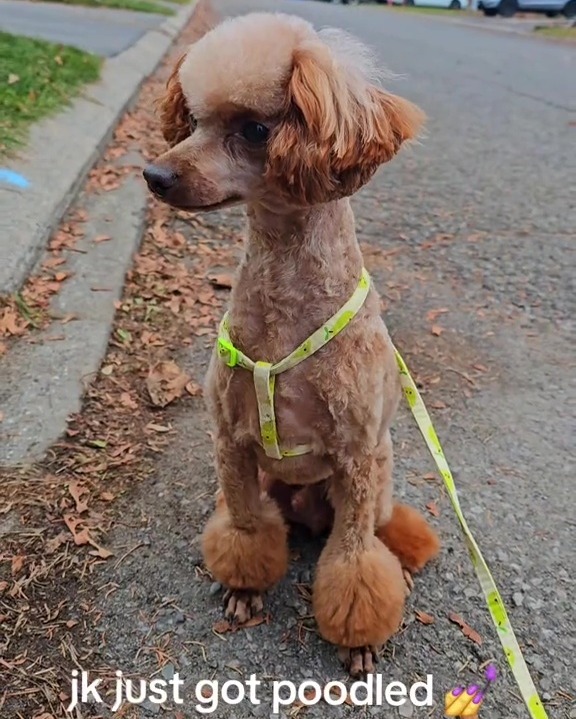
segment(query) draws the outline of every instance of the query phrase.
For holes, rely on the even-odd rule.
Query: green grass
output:
[[[160,4],[151,0],[48,0],[51,2],[59,2],[65,4],[76,5],[80,5],[92,7],[102,7],[116,9],[121,9],[165,15],[173,15],[174,11],[169,7]],[[177,2],[186,2],[189,0],[174,0]]]
[[[536,27],[535,30],[539,34],[549,37],[566,40],[576,41],[576,27],[573,26],[569,27],[547,27],[543,26],[541,27]]]
[[[98,79],[101,65],[100,58],[76,49],[0,32],[0,155],[5,154],[25,141],[27,128],[30,124],[63,107],[85,84]]]

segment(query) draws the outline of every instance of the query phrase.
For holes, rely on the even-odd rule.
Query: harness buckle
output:
[[[238,363],[238,351],[231,342],[219,336],[218,341],[218,351],[220,356],[225,362],[229,367],[235,367]],[[226,360],[225,358],[227,354],[228,358]]]

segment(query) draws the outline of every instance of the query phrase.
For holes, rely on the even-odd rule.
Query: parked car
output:
[[[468,7],[468,0],[406,0],[406,3],[396,2],[393,4],[405,4],[409,6],[424,7],[431,7],[452,9],[457,10]]]
[[[562,13],[567,18],[576,18],[576,0],[480,0],[479,7],[487,16],[494,16],[498,14],[504,17],[512,17],[517,11],[544,13],[550,17],[553,17]]]

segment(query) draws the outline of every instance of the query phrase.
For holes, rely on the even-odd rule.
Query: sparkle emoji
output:
[[[485,696],[491,684],[497,680],[497,670],[495,666],[490,663],[485,670],[485,683],[482,687],[474,684],[467,688],[460,686],[447,693],[445,697],[445,717],[460,717],[460,719],[476,719]]]

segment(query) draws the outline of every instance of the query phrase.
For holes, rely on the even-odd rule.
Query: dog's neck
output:
[[[248,236],[245,253],[231,299],[231,317],[233,334],[248,355],[252,352],[266,352],[275,362],[303,341],[346,302],[358,285],[363,263],[355,232],[353,213],[348,200],[344,199],[305,210],[279,214],[258,205],[248,206]]]

